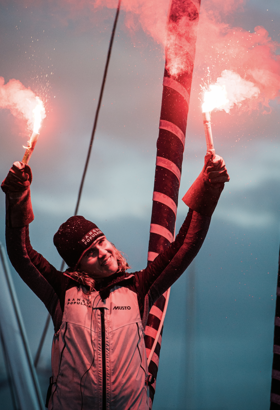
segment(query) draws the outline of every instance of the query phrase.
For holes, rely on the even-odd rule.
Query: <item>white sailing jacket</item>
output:
[[[89,293],[83,286],[70,288],[66,293],[65,306],[61,327],[58,332],[54,335],[52,351],[52,362],[53,376],[52,393],[48,405],[48,409],[91,409],[98,410],[109,409],[113,410],[126,409],[148,410],[147,388],[145,382],[147,375],[147,361],[146,357],[143,326],[140,315],[136,293],[125,287],[114,286],[107,299],[102,300],[98,292]]]

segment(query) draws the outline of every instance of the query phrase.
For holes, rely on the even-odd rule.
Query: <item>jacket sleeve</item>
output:
[[[135,279],[135,283],[140,300],[144,303],[144,298],[148,298],[150,308],[155,302],[182,274],[190,264],[197,254],[201,247],[206,236],[210,223],[211,217],[202,215],[195,211],[190,210],[174,242],[163,252],[157,256],[153,262],[149,264],[147,268],[137,273]]]
[[[151,307],[158,298],[179,278],[192,261],[200,249],[205,238],[209,227],[211,217],[217,204],[225,183],[230,180],[223,158],[207,150],[202,171],[184,196],[183,200],[189,207],[189,212],[174,242],[162,253],[144,270],[135,275],[135,285],[141,312],[147,312],[147,307]]]
[[[47,308],[53,319],[56,328],[62,316],[62,311],[60,305],[60,299],[63,277],[62,273],[58,271],[41,255],[34,250],[31,245],[29,239],[28,226],[20,228],[13,228],[6,226],[6,242],[8,255],[13,266],[23,280],[36,295],[40,298]]]

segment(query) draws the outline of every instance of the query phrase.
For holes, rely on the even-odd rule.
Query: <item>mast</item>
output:
[[[197,25],[199,20],[200,0],[171,0],[167,28],[166,57],[163,84],[162,102],[159,127],[159,134],[157,142],[157,152],[155,176],[148,256],[148,262],[152,261],[160,253],[174,240],[179,188],[180,182],[188,114],[195,53]],[[169,295],[169,291],[160,297],[151,309],[145,331],[145,340],[150,380],[149,389],[150,405],[151,410],[155,392],[164,318]],[[176,72],[176,65],[178,61],[184,66],[180,73]]]

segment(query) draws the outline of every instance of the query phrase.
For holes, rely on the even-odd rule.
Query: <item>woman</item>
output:
[[[80,216],[73,216],[61,225],[54,237],[54,243],[58,251],[69,267],[65,272],[58,271],[45,259],[32,248],[29,240],[28,225],[34,219],[30,196],[31,170],[29,166],[18,162],[14,164],[1,186],[6,195],[7,210],[6,215],[6,238],[8,254],[13,265],[22,278],[27,284],[44,303],[52,317],[55,331],[52,348],[52,374],[47,400],[48,409],[90,409],[103,410],[148,409],[147,378],[148,374],[144,338],[144,329],[151,306],[181,275],[197,254],[206,236],[212,215],[224,185],[229,179],[223,159],[209,153],[205,158],[205,164],[201,173],[182,200],[191,208],[174,242],[141,272],[127,273],[128,264],[117,249],[107,239],[101,230],[93,223]]]

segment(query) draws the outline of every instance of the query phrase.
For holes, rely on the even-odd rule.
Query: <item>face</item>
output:
[[[98,238],[83,256],[79,264],[80,269],[87,273],[90,276],[95,279],[101,279],[110,276],[118,270],[118,264],[115,251],[115,247],[107,240],[105,236],[101,236],[103,237]]]

